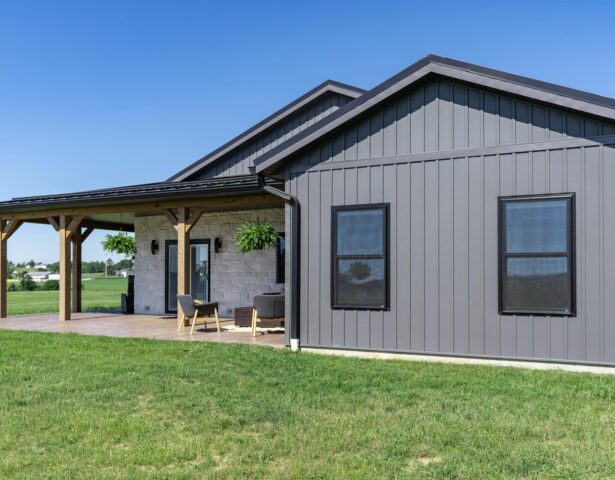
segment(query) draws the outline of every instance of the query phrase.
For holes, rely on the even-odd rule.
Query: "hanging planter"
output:
[[[236,244],[240,251],[245,254],[254,251],[261,251],[276,247],[279,236],[275,228],[272,224],[265,222],[250,222],[242,225],[237,232],[236,237]]]

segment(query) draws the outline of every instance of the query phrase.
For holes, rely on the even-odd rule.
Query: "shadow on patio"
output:
[[[15,316],[0,320],[0,329],[34,331],[60,333],[76,333],[88,335],[191,341],[210,341],[214,342],[264,345],[281,348],[285,346],[283,329],[260,329],[256,337],[252,337],[249,327],[235,327],[233,319],[220,318],[222,332],[217,333],[214,321],[208,321],[206,332],[200,318],[198,322],[194,333],[191,337],[189,327],[185,328],[181,332],[177,333],[177,318],[173,316],[139,315],[124,315],[114,312],[87,312],[73,314],[73,319],[69,321],[63,321],[59,320],[58,314],[44,314],[20,316]]]

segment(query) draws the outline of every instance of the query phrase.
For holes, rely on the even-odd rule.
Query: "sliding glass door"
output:
[[[190,257],[190,292],[194,300],[209,301],[209,293],[210,289],[209,280],[210,267],[209,254],[209,240],[191,240]],[[165,293],[166,309],[167,313],[177,313],[177,270],[178,266],[177,249],[177,241],[166,241],[166,269]]]

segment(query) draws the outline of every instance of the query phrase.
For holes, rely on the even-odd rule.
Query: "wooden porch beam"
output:
[[[177,230],[178,226],[178,218],[172,209],[165,209],[164,208],[163,213],[168,219],[173,227]]]
[[[21,220],[13,219],[14,220],[5,221],[0,231],[0,234],[4,240],[8,240],[17,230],[23,223]]]
[[[59,225],[58,221],[55,217],[51,216],[50,215],[47,219],[48,223],[53,227],[56,232],[58,232],[60,228]]]
[[[85,217],[85,215],[75,215],[71,220],[66,229],[67,238],[69,239],[78,231],[80,231],[80,226]]]
[[[94,227],[87,227],[80,235],[81,239],[81,243],[85,242],[87,239],[95,229]]]
[[[204,213],[204,209],[202,208],[197,208],[195,209],[191,209],[194,211],[190,211],[190,216],[187,221],[186,223],[188,231],[189,232],[192,230],[195,225],[200,219]]]
[[[1,214],[6,220],[19,219],[23,220],[46,219],[51,216],[56,217],[62,215],[67,216],[121,213],[135,213],[154,214],[168,209],[187,208],[203,208],[209,211],[227,211],[241,209],[254,209],[257,204],[261,208],[274,208],[283,206],[283,201],[269,194],[251,194],[249,195],[239,195],[232,197],[217,197],[206,199],[193,199],[156,202],[128,203],[122,205],[100,206],[89,206],[39,211],[29,211]]]

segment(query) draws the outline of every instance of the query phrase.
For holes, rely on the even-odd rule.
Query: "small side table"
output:
[[[235,308],[235,326],[240,327],[246,327],[251,328],[252,324],[252,312],[253,308],[251,307],[239,307]],[[272,320],[264,319],[259,323],[259,327],[268,328],[284,327],[283,321],[279,320]]]

